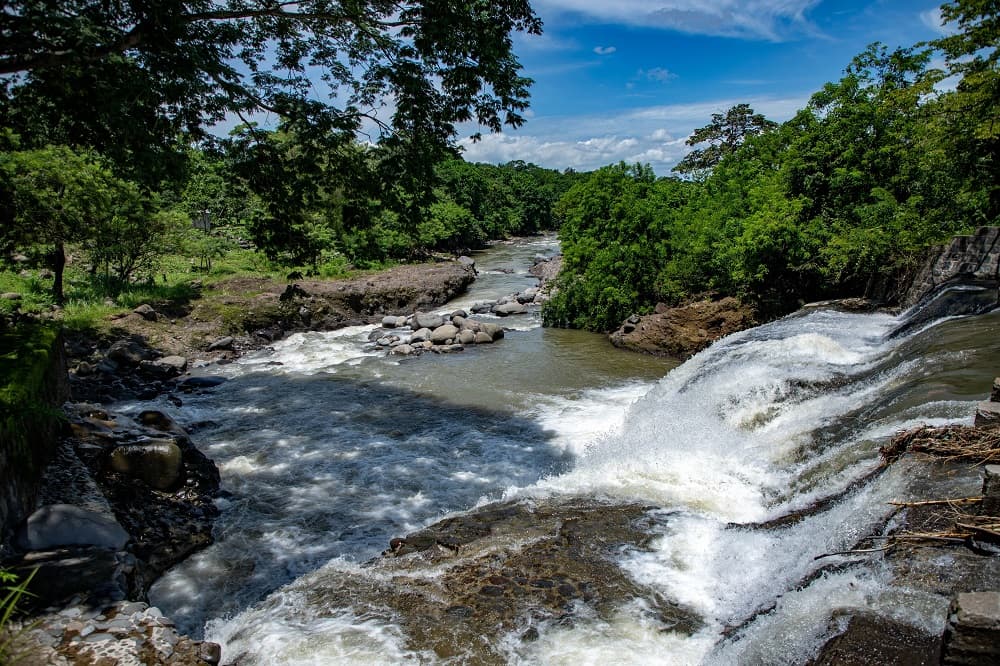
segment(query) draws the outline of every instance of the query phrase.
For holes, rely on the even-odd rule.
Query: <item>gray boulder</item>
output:
[[[515,301],[498,305],[493,309],[494,313],[500,316],[506,316],[520,314],[525,314],[527,311],[527,307]]]
[[[501,326],[487,322],[480,322],[480,331],[490,335],[491,339],[495,341],[504,337],[504,331]]]
[[[390,354],[396,355],[407,356],[413,355],[415,351],[414,347],[408,344],[401,344],[401,345],[394,347],[390,350]]]
[[[158,319],[158,315],[154,309],[148,304],[141,304],[134,309],[133,312],[139,315],[144,319],[148,321],[155,321]]]
[[[458,341],[464,345],[475,344],[476,338],[476,333],[470,330],[463,330],[458,333]]]
[[[118,446],[112,452],[110,458],[111,468],[115,471],[140,480],[156,490],[166,490],[174,488],[182,477],[182,451],[173,439],[156,439],[150,438],[137,443]]]
[[[217,339],[210,344],[207,351],[232,350],[235,341],[232,336],[226,336]]]
[[[47,550],[58,547],[76,545],[92,545],[117,550],[121,550],[129,539],[129,535],[113,517],[84,509],[77,506],[66,504],[55,504],[42,507],[33,513],[21,528],[18,535],[18,544],[26,550]]]
[[[386,328],[395,328],[405,326],[407,319],[405,316],[384,316],[381,325]]]
[[[458,258],[458,262],[465,266],[471,267],[475,268],[475,260],[465,255],[463,255]]]
[[[427,328],[432,330],[436,329],[444,324],[444,319],[439,315],[430,313],[416,312],[413,317],[416,328]]]
[[[493,342],[493,338],[488,334],[482,331],[474,333],[474,344],[488,344]]]
[[[177,374],[181,374],[187,369],[188,363],[187,359],[178,355],[170,355],[157,360],[155,363],[160,366],[169,368]]]
[[[0,299],[12,301],[19,301],[23,299],[22,294],[15,292],[6,292],[0,295]]]
[[[145,360],[151,360],[155,358],[156,354],[153,350],[131,339],[124,339],[117,341],[111,345],[107,354],[108,358],[119,364],[126,365],[137,365]]]
[[[468,312],[463,309],[458,309],[451,313],[452,318],[456,317],[460,317],[464,318],[468,317]]]
[[[449,340],[456,338],[459,332],[458,328],[451,324],[445,324],[435,328],[431,335],[430,341],[437,345],[447,344]]]
[[[472,313],[477,314],[481,314],[490,313],[495,304],[496,303],[492,303],[485,302],[483,303],[476,303],[470,308]]]
[[[410,337],[410,341],[412,344],[421,343],[430,340],[432,333],[431,329],[427,328],[420,328],[413,333],[412,333]]]

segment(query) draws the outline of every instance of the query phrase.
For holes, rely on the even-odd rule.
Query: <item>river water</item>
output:
[[[195,440],[221,469],[224,490],[215,544],[169,572],[151,590],[151,600],[190,632],[222,643],[225,658],[260,664],[434,663],[433,655],[412,653],[392,617],[312,604],[306,592],[333,580],[374,575],[360,565],[385,549],[390,539],[491,500],[583,496],[647,503],[658,536],[648,549],[621,549],[617,562],[637,583],[697,613],[703,627],[692,636],[663,630],[636,599],[610,620],[581,613],[575,623],[539,626],[539,638],[527,644],[508,636],[496,647],[512,663],[630,663],[727,664],[802,663],[823,643],[836,609],[870,608],[933,632],[943,623],[938,600],[887,586],[889,573],[876,562],[812,576],[822,564],[814,556],[846,549],[878,529],[911,480],[905,463],[856,488],[851,485],[878,466],[878,446],[897,430],[917,424],[967,423],[998,371],[1000,314],[942,320],[900,337],[890,335],[905,320],[886,314],[849,314],[815,306],[765,326],[728,337],[684,364],[614,350],[602,335],[542,328],[537,313],[505,319],[506,339],[459,353],[397,359],[367,347],[371,326],[293,335],[266,351],[202,371],[229,379],[213,391],[187,398],[183,407],[159,406],[195,432]],[[441,311],[450,311],[534,285],[527,271],[536,255],[556,252],[554,239],[540,238],[495,246],[476,257],[480,275],[468,294]],[[754,528],[845,491],[831,506],[780,530]]]

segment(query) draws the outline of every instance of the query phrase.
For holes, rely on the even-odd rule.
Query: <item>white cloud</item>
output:
[[[593,52],[599,55],[609,55],[615,53],[618,49],[614,46],[596,46],[593,50]]]
[[[644,78],[650,81],[664,83],[672,79],[677,78],[677,75],[665,68],[660,67],[656,67],[648,70],[644,70],[640,69],[636,75],[640,78]]]
[[[721,112],[738,103],[747,102],[757,111],[776,121],[784,121],[806,105],[809,96],[802,97],[719,100],[700,103],[656,106],[625,111],[615,115],[536,118],[516,132],[484,135],[480,142],[463,141],[465,160],[492,163],[520,160],[559,170],[569,167],[579,170],[591,170],[620,161],[649,163],[659,175],[668,175],[671,169],[690,149],[684,142],[694,129],[707,123],[713,113]]]
[[[818,4],[821,0],[618,0],[611,2],[604,0],[537,0],[536,7],[542,16],[551,13],[573,14],[591,20],[609,23],[661,28],[696,34],[779,41],[798,34],[816,32],[805,15],[807,11]]]
[[[941,35],[945,35],[949,34],[950,30],[944,22],[941,13],[940,8],[935,8],[919,13],[920,19],[923,24]]]

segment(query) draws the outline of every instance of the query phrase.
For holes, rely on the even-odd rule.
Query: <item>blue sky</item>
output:
[[[526,75],[534,79],[531,110],[526,125],[473,143],[463,139],[466,160],[496,163],[519,159],[550,168],[588,170],[619,161],[650,163],[659,175],[666,175],[688,149],[683,142],[694,128],[705,125],[712,115],[744,101],[777,122],[790,118],[825,82],[839,79],[848,63],[870,43],[878,40],[891,47],[906,46],[941,35],[937,2],[925,0],[535,0],[531,3],[546,25],[542,37],[520,36],[514,42]]]

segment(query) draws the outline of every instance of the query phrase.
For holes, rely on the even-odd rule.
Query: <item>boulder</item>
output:
[[[184,389],[209,388],[216,387],[226,382],[226,378],[213,376],[196,376],[186,378],[180,382],[179,386]]]
[[[430,337],[430,341],[437,345],[447,344],[449,340],[456,338],[459,332],[458,328],[451,324],[444,324],[434,329]]]
[[[15,292],[7,292],[0,294],[0,299],[12,301],[19,301],[23,299],[22,294]]]
[[[150,438],[136,443],[119,446],[112,451],[110,458],[110,466],[114,471],[140,480],[156,490],[168,490],[176,487],[181,479],[183,470],[182,451],[174,440],[165,438],[159,439]]]
[[[464,327],[465,322],[468,320],[463,316],[453,315],[451,318],[451,323],[460,329]]]
[[[432,330],[436,329],[444,324],[444,319],[440,316],[436,314],[430,313],[416,312],[413,316],[415,328],[427,328]]]
[[[470,330],[463,330],[458,333],[458,340],[461,344],[466,345],[475,344],[476,338],[476,333]]]
[[[390,354],[396,355],[407,356],[413,355],[415,351],[414,347],[409,344],[402,344],[394,347],[390,350]]]
[[[153,360],[156,356],[156,352],[134,339],[123,339],[117,341],[110,346],[107,357],[118,364],[135,366],[140,364],[143,360]]]
[[[504,329],[499,325],[486,322],[480,322],[479,327],[480,327],[480,331],[489,335],[493,341],[495,341],[504,337]]]
[[[470,309],[473,314],[483,314],[490,313],[495,304],[496,303],[483,302],[485,303],[477,303],[473,305]]]
[[[144,426],[163,432],[169,433],[176,436],[185,438],[188,436],[186,431],[169,416],[157,410],[144,410],[137,415],[136,420]]]
[[[420,328],[410,335],[410,341],[412,344],[421,343],[430,340],[432,333],[431,329],[427,328]]]
[[[482,331],[474,332],[474,344],[488,344],[493,342],[493,338],[488,334]]]
[[[148,321],[155,321],[159,318],[157,312],[148,304],[141,304],[134,309],[133,312],[139,315],[144,319]]]
[[[176,374],[181,374],[187,369],[188,363],[187,359],[178,355],[170,355],[157,360],[155,363],[160,366],[169,368]]]
[[[75,545],[91,545],[117,550],[121,550],[129,539],[129,535],[113,517],[67,504],[54,504],[40,508],[32,514],[21,528],[18,535],[18,544],[26,550],[49,550],[60,547]]]
[[[500,316],[506,316],[520,314],[525,314],[527,311],[527,307],[515,301],[497,305],[493,310],[494,313]]]
[[[457,317],[468,318],[468,312],[463,309],[458,309],[451,313],[452,318]]]
[[[463,255],[458,258],[458,262],[463,265],[471,268],[475,268],[475,260],[467,256]]]
[[[232,336],[225,336],[217,339],[210,344],[207,351],[232,350],[235,341]]]
[[[381,325],[385,328],[394,328],[401,327],[406,325],[407,317],[403,316],[384,316]]]

